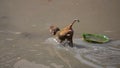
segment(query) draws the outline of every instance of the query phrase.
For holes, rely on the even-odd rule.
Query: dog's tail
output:
[[[73,21],[69,26],[69,28],[73,28],[72,27],[75,22],[81,22],[77,19],[73,20]]]

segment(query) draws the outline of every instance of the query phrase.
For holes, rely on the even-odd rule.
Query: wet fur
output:
[[[61,43],[66,40],[67,40],[69,46],[72,47],[73,47],[73,36],[74,32],[72,28],[73,24],[78,20],[74,20],[71,24],[60,30],[59,27],[54,26],[50,26],[50,33],[56,37],[59,41],[59,43]]]

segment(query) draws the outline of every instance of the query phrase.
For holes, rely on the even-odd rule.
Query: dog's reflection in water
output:
[[[56,42],[57,42],[63,45],[64,47],[66,44],[66,43],[71,47],[75,46],[73,44],[73,36],[74,32],[72,28],[72,27],[75,22],[79,22],[79,20],[74,20],[71,24],[62,29],[58,28],[60,27],[54,26],[50,26],[50,33],[56,37]]]

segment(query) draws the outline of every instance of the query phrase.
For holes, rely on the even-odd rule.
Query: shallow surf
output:
[[[73,48],[69,47],[65,47],[59,46],[60,44],[53,38],[49,38],[45,41],[48,45],[49,44],[56,45],[54,46],[58,49],[62,49],[63,51],[63,49],[70,52],[71,53],[72,53],[75,58],[81,62],[95,68],[105,68],[103,67],[108,68],[117,68],[120,63],[120,57],[119,59],[120,55],[120,48],[119,50],[120,44],[120,40],[113,41],[107,42],[109,43],[100,44],[94,43],[90,43],[86,42],[81,39],[76,39],[72,40],[74,41],[74,46]]]

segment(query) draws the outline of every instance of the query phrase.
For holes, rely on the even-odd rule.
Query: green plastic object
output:
[[[91,34],[85,33],[83,34],[82,35],[84,40],[88,42],[97,43],[105,43],[109,41],[109,38],[107,36],[100,34]]]

